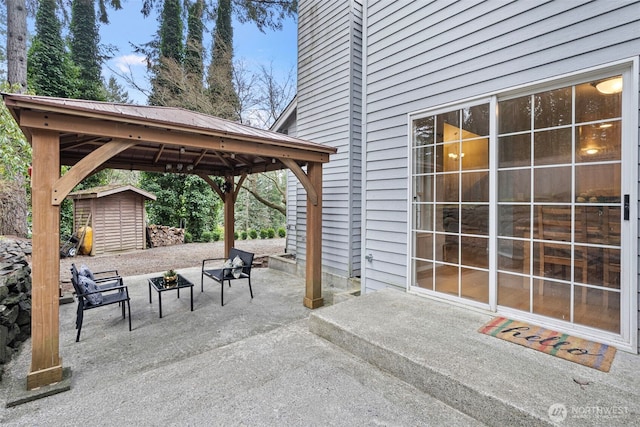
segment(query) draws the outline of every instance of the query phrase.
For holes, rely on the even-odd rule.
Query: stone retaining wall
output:
[[[21,344],[31,336],[31,271],[27,257],[31,255],[31,243],[27,241],[9,239],[0,236],[0,379],[2,371],[2,365],[6,364]]]

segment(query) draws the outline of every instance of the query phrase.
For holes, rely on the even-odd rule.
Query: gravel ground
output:
[[[224,243],[221,241],[209,243],[193,243],[163,247],[92,256],[79,255],[71,258],[60,258],[60,277],[63,291],[69,291],[72,287],[70,281],[70,269],[72,262],[79,266],[84,263],[93,271],[100,271],[117,269],[119,274],[123,277],[165,271],[172,268],[176,269],[193,267],[201,265],[203,259],[213,258],[224,259]],[[235,246],[240,249],[255,253],[254,265],[262,263],[262,267],[267,267],[267,256],[285,252],[285,238],[254,240],[242,240],[236,241]]]

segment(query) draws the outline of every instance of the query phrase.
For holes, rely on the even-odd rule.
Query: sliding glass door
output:
[[[623,193],[623,130],[622,75],[611,75],[606,78],[532,92],[520,96],[496,97],[494,102],[484,102],[417,115],[411,119],[411,274],[410,287],[414,290],[499,310],[516,310],[533,317],[537,316],[616,334],[622,333],[625,286],[622,279],[624,245],[632,245],[621,238],[629,197]],[[632,160],[625,167],[638,167]],[[629,160],[638,155],[633,148]]]

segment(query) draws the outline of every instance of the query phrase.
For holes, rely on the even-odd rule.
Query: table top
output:
[[[149,278],[148,281],[156,290],[156,291],[161,292],[170,290],[174,290],[180,288],[189,287],[193,287],[194,285],[193,283],[184,277],[178,273],[177,285],[169,287],[164,286],[164,277],[162,276]]]

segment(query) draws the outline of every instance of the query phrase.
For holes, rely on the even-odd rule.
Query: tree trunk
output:
[[[20,237],[27,237],[28,230],[27,227],[27,207],[25,186],[23,180],[17,181],[8,181],[0,180],[0,235],[14,235]]]
[[[7,57],[7,73],[8,81],[11,85],[15,85],[15,90],[20,93],[24,92],[27,87],[27,12],[25,0],[7,0],[7,43],[6,47]]]

